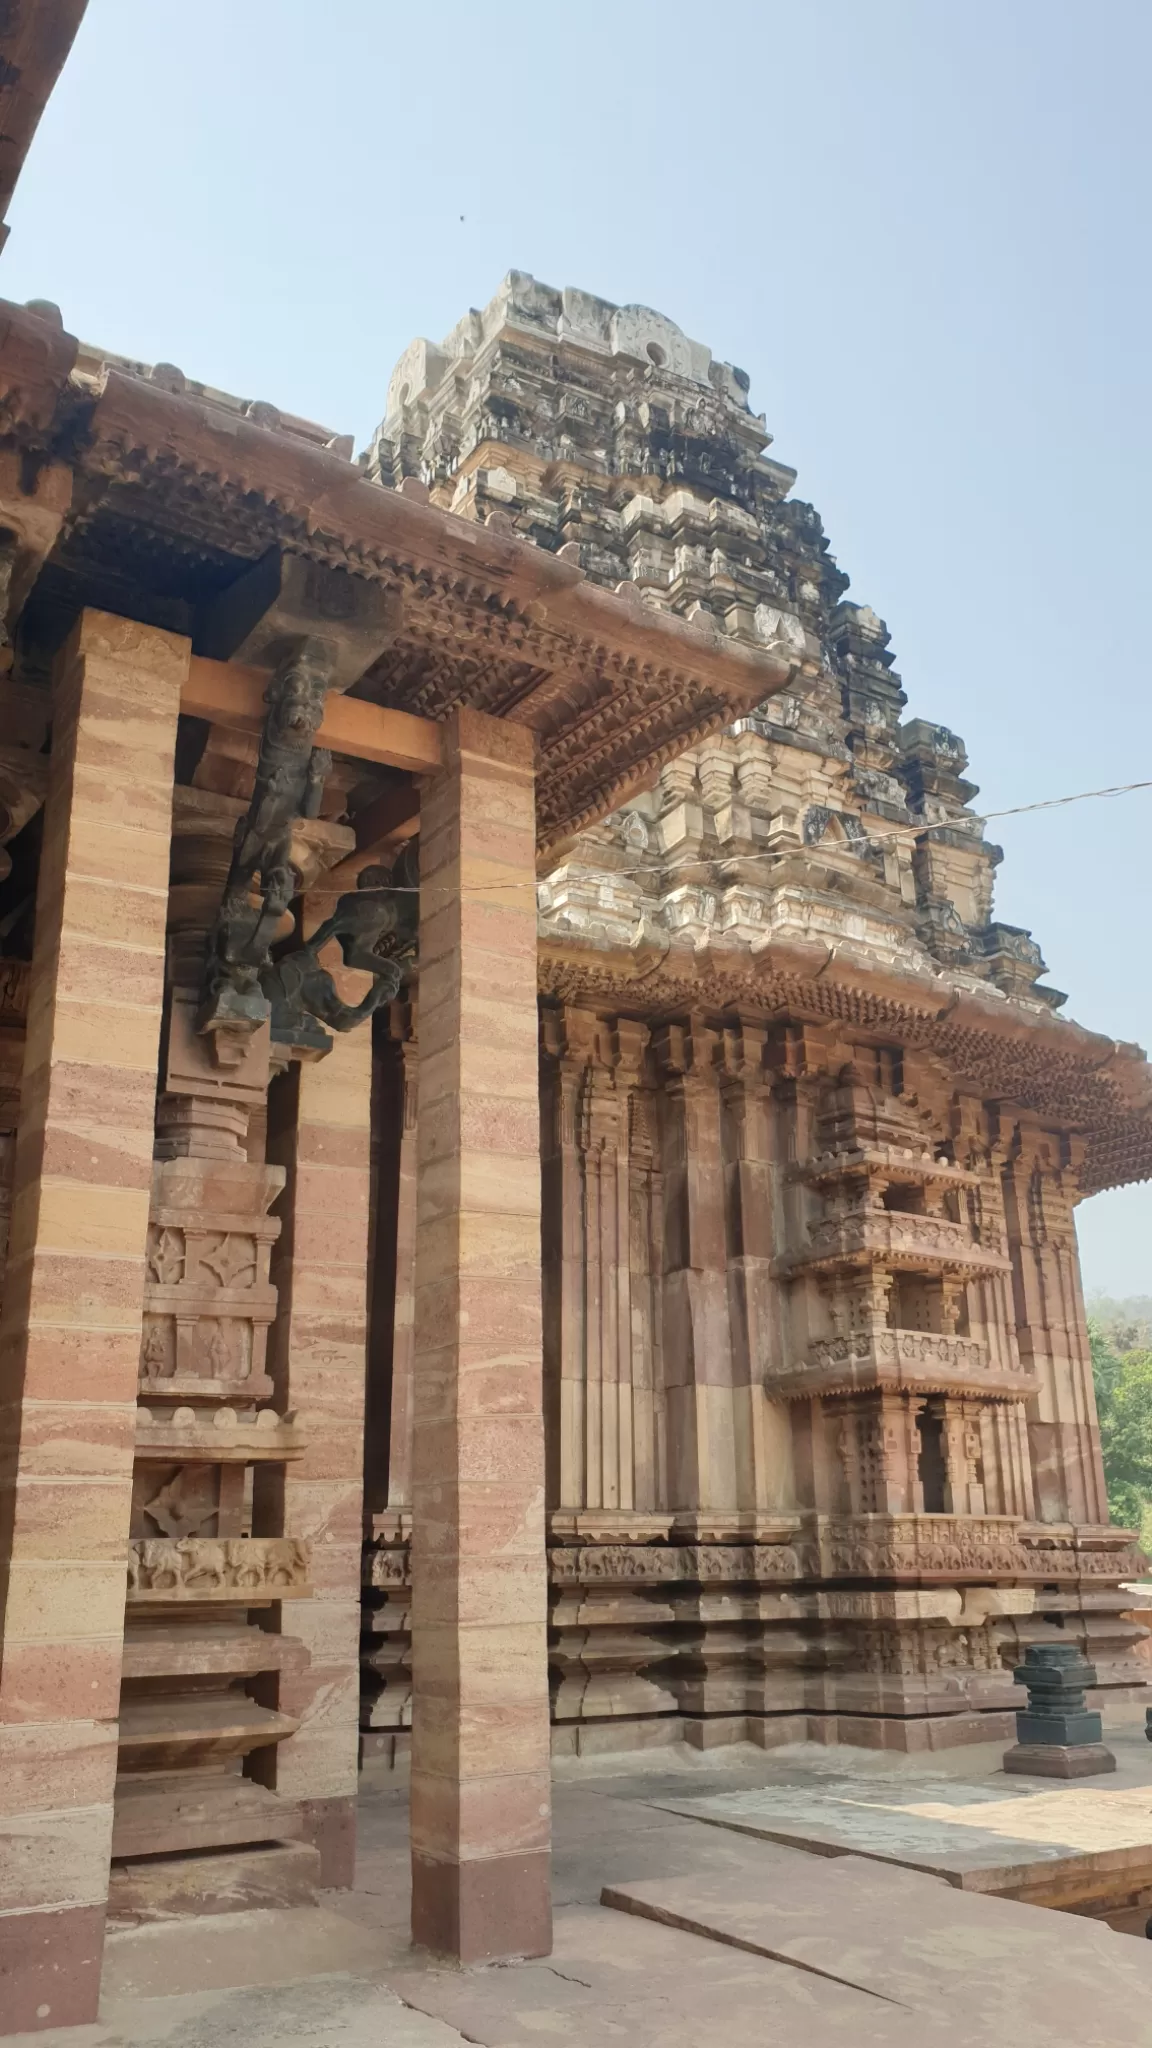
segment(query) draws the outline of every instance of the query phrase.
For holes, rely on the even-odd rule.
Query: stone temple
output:
[[[351,1883],[359,1761],[410,1762],[414,1939],[463,1962],[549,1952],[550,1755],[814,1741],[912,1752],[1013,1737],[1014,1672],[1029,1644],[1086,1650],[1106,1720],[1142,1718],[1149,1670],[1124,1586],[1142,1567],[1131,1532],[1109,1526],[1072,1214],[1081,1196],[1152,1174],[1152,1085],[1143,1055],[1065,1020],[1031,935],[993,918],[993,868],[960,738],[907,708],[883,621],[858,603],[749,400],[748,379],[661,315],[511,273],[486,309],[401,357],[370,449],[276,408],[76,340],[52,304],[0,305],[0,1161],[5,1243],[0,1328],[0,2033],[94,2019],[106,1923],[296,1901]],[[82,5],[23,10],[0,90],[4,201]]]
[[[552,550],[649,617],[671,612],[787,662],[788,684],[746,716],[668,759],[608,817],[568,840],[542,865],[539,938],[544,1341],[553,1749],[808,1738],[915,1750],[1011,1732],[1012,1668],[1028,1642],[1074,1637],[1090,1651],[1112,1700],[1144,1682],[1119,1582],[1135,1569],[1128,1535],[1108,1527],[1073,1223],[1078,1198],[1149,1171],[1143,1056],[1065,1022],[1032,936],[993,919],[995,848],[984,839],[962,739],[907,707],[883,621],[845,596],[849,583],[748,400],[748,378],[661,316],[511,274],[483,313],[470,312],[439,347],[418,340],[396,364],[368,473],[394,489],[417,477],[444,510]],[[376,1133],[401,1205],[393,1330],[369,1368],[372,1411],[393,1416],[389,1450],[369,1442],[367,1505],[374,1526],[365,1663],[365,1729],[400,1731],[409,1717],[404,1550],[409,1514],[413,1124],[403,1116],[419,1041],[413,1006],[399,1005],[381,1049],[392,1108]]]

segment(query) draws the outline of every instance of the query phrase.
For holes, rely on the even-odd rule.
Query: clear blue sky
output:
[[[787,0],[731,0],[715,10],[681,0],[398,7],[381,0],[93,1],[15,200],[0,292],[57,299],[71,332],[366,437],[381,414],[390,365],[413,334],[439,338],[511,268],[657,308],[751,375],[753,401],[822,517],[853,591],[888,620],[910,707],[963,733],[989,809],[1152,774],[1148,579],[1152,419],[1148,398],[1151,9],[1147,0]],[[1073,1016],[1114,1036],[1149,1042],[1152,792],[1004,824],[998,915],[1034,929]],[[1152,1189],[1101,1196],[1080,1211],[1086,1284],[1118,1293],[1152,1292]]]

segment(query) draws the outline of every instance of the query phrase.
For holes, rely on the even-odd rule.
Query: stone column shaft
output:
[[[162,1006],[175,735],[190,646],[175,635],[86,611],[59,659],[54,682],[54,716],[0,1354],[0,1980],[0,2032],[87,2022],[96,2017],[108,1877],[157,1064]]]
[[[388,1498],[389,1508],[408,1508],[411,1498],[412,1423],[414,1344],[414,1316],[418,1055],[415,1043],[411,1040],[399,1049],[403,1065],[403,1127],[401,1131],[396,1241],[396,1278],[393,1335]]]
[[[658,1055],[667,1075],[662,1106],[665,1240],[663,1319],[663,1351],[670,1506],[682,1515],[732,1513],[739,1508],[723,1188],[720,1090],[707,1030],[695,1024],[690,1029],[673,1025],[657,1036]]]
[[[1058,1162],[1055,1142],[1021,1124],[1017,1152],[1004,1181],[1008,1245],[1013,1260],[1016,1320],[1020,1355],[1039,1374],[1039,1391],[1028,1403],[1028,1426],[1037,1505],[1041,1520],[1105,1524],[1108,1514],[1085,1316],[1080,1290],[1072,1209],[1075,1176]]]
[[[397,1515],[410,1509],[415,1231],[417,1060],[414,1005],[396,1000],[386,1018],[377,1019],[373,1144],[377,1148],[372,1252],[373,1270],[369,1293],[369,1340],[365,1459],[365,1535],[371,1535],[378,1517],[394,1525]]]
[[[545,1067],[542,1142],[544,1357],[546,1415],[547,1494],[549,1507],[581,1508],[585,1500],[585,1354],[584,1331],[585,1304],[583,1182],[575,1125],[583,1071],[564,1046],[562,1033],[556,1034],[558,1045],[548,1044],[553,1015],[546,1011],[543,1016],[545,1049],[553,1051],[555,1060]]]
[[[786,1407],[765,1399],[764,1369],[780,1349],[778,1287],[771,1270],[775,1248],[775,1123],[770,1082],[763,1069],[764,1029],[744,1024],[738,1032],[725,1032],[722,1082],[723,1178],[736,1444],[738,1503],[742,1509],[761,1511],[790,1502],[793,1489],[791,1418]]]
[[[273,1337],[272,1369],[278,1405],[299,1413],[308,1445],[303,1457],[283,1468],[283,1534],[309,1543],[311,1596],[286,1606],[284,1626],[311,1654],[306,1669],[281,1672],[276,1695],[280,1710],[300,1718],[300,1729],[270,1753],[271,1781],[280,1797],[302,1803],[311,1837],[321,1852],[321,1883],[348,1886],[353,1879],[359,1732],[359,1663],[372,1047],[369,1028],[335,1034],[331,1051],[318,1061],[295,1064],[275,1086],[290,1099],[272,1105],[268,1155],[289,1170],[279,1207],[285,1224],[274,1267],[281,1303]]]
[[[411,1807],[414,1940],[465,1961],[547,1953],[551,1947],[549,1729],[546,1648],[533,735],[473,712],[458,711],[445,729],[445,766],[422,796],[415,1411],[413,1478],[413,1750]]]

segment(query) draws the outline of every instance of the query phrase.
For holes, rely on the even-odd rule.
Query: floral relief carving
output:
[[[147,1258],[149,1276],[157,1285],[169,1287],[178,1285],[185,1276],[186,1250],[184,1233],[172,1227],[150,1228]]]
[[[222,1289],[237,1287],[251,1287],[255,1282],[257,1266],[255,1244],[252,1238],[236,1233],[225,1232],[220,1235],[215,1245],[199,1254],[199,1264],[214,1275]]]
[[[144,1505],[144,1515],[163,1536],[178,1539],[199,1534],[217,1520],[218,1504],[210,1468],[202,1466],[179,1467]]]

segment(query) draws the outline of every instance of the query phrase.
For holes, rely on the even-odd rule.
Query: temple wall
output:
[[[1118,1583],[1135,1565],[1123,1533],[1108,1530],[1070,1205],[1075,1176],[1068,1139],[979,1096],[920,1053],[856,1041],[832,1027],[696,1015],[659,1022],[546,1003],[541,1014],[541,1166],[554,1746],[583,1751],[654,1742],[819,1739],[914,1749],[1011,1735],[1012,1667],[1026,1641],[1074,1632],[1098,1666],[1102,1701],[1114,1715],[1140,1712],[1143,1678]],[[408,1713],[406,1452],[391,1434],[396,1478],[366,1551],[365,1739],[370,1749],[399,1752]],[[392,1089],[382,1150],[399,1191],[401,1097]],[[397,1340],[402,1358],[407,1286],[402,1255],[397,1266]]]

